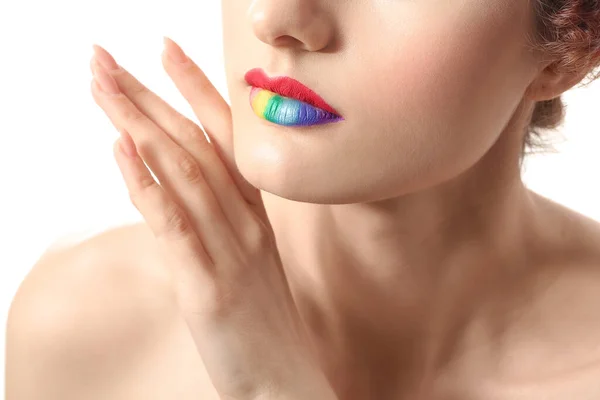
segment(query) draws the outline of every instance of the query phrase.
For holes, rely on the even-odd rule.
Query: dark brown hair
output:
[[[585,86],[600,77],[600,70],[595,70],[600,64],[600,0],[529,0],[534,7],[535,25],[535,36],[530,43],[534,51],[539,52],[545,60],[552,61],[551,68],[558,72],[589,72],[579,84]],[[521,158],[530,153],[553,151],[552,146],[545,140],[543,130],[558,128],[564,122],[565,108],[562,98],[558,97],[536,103],[531,120],[524,138]]]

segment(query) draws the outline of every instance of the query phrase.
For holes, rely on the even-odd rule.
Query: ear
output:
[[[539,101],[550,100],[559,96],[580,82],[590,71],[586,70],[574,72],[557,72],[555,66],[557,65],[553,62],[544,65],[541,70],[526,90],[525,98],[535,101]]]

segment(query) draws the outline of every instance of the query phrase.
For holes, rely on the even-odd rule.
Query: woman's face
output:
[[[526,0],[222,0],[225,66],[233,121],[235,157],[241,173],[258,188],[292,200],[327,204],[365,202],[402,195],[452,178],[477,162],[495,142],[510,120],[537,71],[535,60],[524,44],[533,28],[532,12]],[[344,117],[343,121],[299,128],[276,124],[257,117],[250,105],[250,87],[244,79],[245,72],[260,67],[270,76],[285,75],[297,79],[316,92]]]

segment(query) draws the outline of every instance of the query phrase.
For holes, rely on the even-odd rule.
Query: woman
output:
[[[449,2],[226,0],[222,2],[226,72],[231,105],[226,103],[194,63],[167,39],[163,65],[200,120],[205,132],[172,110],[97,45],[91,94],[122,135],[114,155],[144,223],[107,231],[65,250],[46,253],[23,282],[13,302],[8,323],[7,364],[7,400],[28,399],[512,399],[600,399],[600,315],[600,224],[527,189],[519,177],[524,151],[541,128],[557,127],[562,117],[561,94],[590,75],[600,63],[600,2],[593,0],[502,0]],[[151,177],[144,161],[160,180],[160,187]],[[298,81],[269,79],[282,74]]]

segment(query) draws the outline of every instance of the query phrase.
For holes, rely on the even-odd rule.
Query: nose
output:
[[[262,42],[277,47],[291,47],[311,51],[318,51],[328,46],[333,36],[333,25],[330,14],[322,6],[323,0],[254,0],[248,12],[254,33]]]

